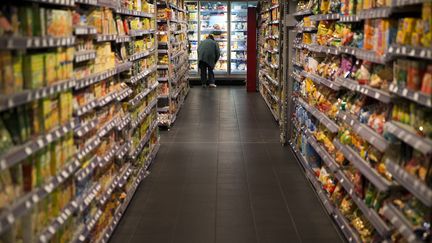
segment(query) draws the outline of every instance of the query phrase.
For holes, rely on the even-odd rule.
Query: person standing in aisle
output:
[[[199,63],[198,65],[200,70],[201,80],[203,87],[208,86],[214,88],[216,87],[215,82],[214,74],[213,70],[216,64],[220,57],[220,49],[212,34],[209,34],[207,38],[200,43],[198,47],[198,59]]]

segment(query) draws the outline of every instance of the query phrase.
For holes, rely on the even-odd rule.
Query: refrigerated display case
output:
[[[197,53],[198,41],[198,7],[198,2],[186,2],[186,6],[188,13],[188,38],[190,46],[189,61],[189,70],[192,76],[197,74],[198,63],[197,59],[198,57]]]
[[[247,56],[246,54],[247,22],[247,8],[250,6],[256,6],[257,1],[238,1],[234,2],[224,1],[190,1],[185,3],[190,16],[188,16],[189,26],[188,35],[191,46],[191,52],[189,56],[190,70],[191,75],[198,75],[197,47],[200,41],[205,39],[209,34],[213,34],[221,50],[221,56],[215,67],[215,75],[221,77],[245,77]]]
[[[246,49],[247,33],[247,14],[248,2],[231,2],[230,20],[231,26],[231,51],[230,60],[231,73],[236,74],[246,74],[246,55],[247,47]]]
[[[215,39],[218,43],[221,51],[221,56],[214,69],[215,73],[228,73],[228,60],[227,56],[228,48],[228,3],[226,2],[202,1],[204,2],[200,2],[200,13],[199,11],[200,20],[199,24],[200,30],[200,40],[204,40],[209,34],[213,34]]]

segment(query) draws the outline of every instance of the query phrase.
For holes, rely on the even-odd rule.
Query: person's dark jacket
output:
[[[219,60],[220,56],[220,50],[218,45],[217,42],[211,39],[206,39],[202,41],[201,42],[198,47],[198,61],[201,61],[206,63],[212,68],[214,68],[217,61]]]

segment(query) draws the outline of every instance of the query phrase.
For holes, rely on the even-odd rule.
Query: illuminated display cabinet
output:
[[[213,34],[221,50],[221,58],[217,63],[214,71],[216,76],[222,77],[245,76],[246,72],[247,48],[246,50],[247,28],[247,10],[248,6],[256,6],[257,1],[237,1],[233,2],[225,1],[186,1],[186,5],[188,12],[188,20],[189,24],[188,35],[191,46],[191,51],[189,59],[191,75],[198,75],[198,67],[197,52],[198,44],[201,40],[205,39],[208,34]]]

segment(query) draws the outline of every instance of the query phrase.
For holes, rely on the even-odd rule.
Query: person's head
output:
[[[214,40],[214,36],[211,34],[210,33],[207,37],[207,39],[211,39]]]

